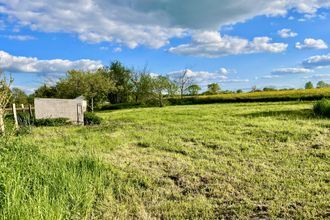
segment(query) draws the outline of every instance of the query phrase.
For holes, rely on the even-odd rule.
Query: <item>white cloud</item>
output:
[[[9,35],[5,37],[11,40],[26,41],[35,40],[36,38],[32,36],[28,35]]]
[[[228,79],[228,77],[217,72],[198,71],[194,71],[189,69],[187,69],[187,76],[190,77],[193,81],[193,83],[198,84],[202,86],[205,86],[210,83],[217,82]],[[179,71],[175,71],[167,73],[168,76],[173,80],[177,79],[182,73],[182,72],[186,70],[177,70]]]
[[[101,46],[99,49],[103,51],[105,51],[109,50],[109,48],[104,46]]]
[[[310,57],[303,61],[303,66],[306,68],[311,68],[311,69],[315,68],[319,68],[326,67],[330,66],[330,54],[326,55],[319,55]]]
[[[118,47],[117,47],[113,49],[113,52],[118,53],[122,52],[122,48]]]
[[[279,78],[282,76],[278,75],[266,75],[262,76],[259,78],[264,79],[272,79]],[[256,78],[258,81],[259,77]]]
[[[23,73],[34,73],[45,74],[64,73],[71,69],[90,70],[94,70],[103,66],[100,61],[96,61],[87,59],[83,59],[74,61],[58,59],[48,60],[40,60],[34,57],[14,56],[4,51],[0,51],[0,67],[2,70],[14,73],[18,72]]]
[[[305,76],[304,79],[314,79],[318,80],[323,79],[330,79],[330,74],[314,74],[316,75],[309,76]]]
[[[283,29],[278,31],[278,35],[282,38],[289,38],[296,37],[298,34],[294,32],[290,29]]]
[[[169,43],[170,39],[176,37],[180,37],[193,30],[206,31],[204,30],[217,31],[221,27],[225,25],[231,25],[248,20],[260,15],[273,16],[281,16],[286,15],[288,11],[293,9],[301,13],[314,14],[320,7],[330,7],[330,0],[274,0],[270,1],[250,0],[206,0],[202,1],[198,0],[163,0],[159,1],[143,0],[76,0],[72,1],[62,0],[53,1],[49,0],[0,0],[0,13],[8,15],[11,19],[16,20],[19,25],[23,27],[27,26],[34,30],[46,32],[64,32],[77,34],[81,40],[94,43],[104,41],[109,41],[125,45],[132,48],[142,45],[154,48],[159,48]]]
[[[169,49],[169,52],[182,55],[188,55],[210,57],[220,57],[229,55],[246,54],[266,52],[274,53],[278,53],[282,52],[286,50],[288,45],[283,43],[271,43],[271,38],[267,37],[256,37],[251,41],[241,38],[228,36],[226,35],[222,37],[219,32],[213,31],[197,31],[192,34],[192,39],[191,43],[187,44],[183,44]]]
[[[197,84],[203,87],[204,87],[211,83],[245,83],[250,81],[248,79],[230,78],[225,74],[223,74],[222,68],[218,72],[198,71],[194,71],[189,69],[185,70],[187,71],[187,76],[191,78],[194,84]],[[174,71],[167,74],[172,80],[176,79],[181,75],[184,70],[180,70],[178,71]],[[226,68],[227,74],[233,71],[234,70],[227,70]]]
[[[229,74],[229,70],[225,68],[220,68],[219,73],[223,75],[228,75]]]
[[[297,42],[296,44],[296,48],[299,49],[309,48],[318,49],[327,49],[328,47],[328,45],[321,39],[306,38],[303,43]]]
[[[312,73],[313,71],[313,70],[300,67],[296,67],[298,68],[282,68],[276,69],[272,71],[272,75],[282,75],[297,74],[301,74]]]

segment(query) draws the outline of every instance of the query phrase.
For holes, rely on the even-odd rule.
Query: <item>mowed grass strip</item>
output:
[[[176,219],[217,218],[328,218],[330,207],[330,173],[330,120],[314,116],[311,102],[285,102],[279,103],[219,104],[209,105],[175,106],[160,108],[133,109],[98,113],[104,120],[103,125],[88,127],[67,127],[35,128],[32,135],[23,136],[7,142],[1,149],[0,184],[0,215],[4,219],[27,219],[31,216],[35,219],[65,219],[69,218],[84,219],[137,218],[146,219],[155,218]]]

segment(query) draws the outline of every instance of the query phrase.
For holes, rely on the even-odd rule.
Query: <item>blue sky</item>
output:
[[[308,81],[316,82],[320,80],[330,82],[330,0],[276,0],[272,1],[254,0],[207,0],[203,1],[191,0],[161,0],[157,1],[147,0],[79,0],[69,1],[59,0],[55,2],[44,0],[0,0],[0,68],[14,77],[15,85],[30,93],[43,83],[51,83],[64,76],[66,71],[73,68],[88,70],[92,70],[116,60],[123,62],[126,66],[139,70],[147,66],[151,73],[174,75],[187,68],[196,82],[204,87],[209,83],[218,82],[223,89],[249,89],[255,85],[259,88],[270,86],[278,88],[300,88]]]

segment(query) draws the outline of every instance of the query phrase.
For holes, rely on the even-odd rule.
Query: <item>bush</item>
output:
[[[94,113],[90,112],[86,112],[84,115],[84,124],[87,125],[97,125],[101,124],[102,120],[102,118],[101,118]]]
[[[34,118],[30,116],[30,114],[26,112],[18,112],[17,114],[18,124],[22,127],[30,126],[34,124]]]
[[[321,116],[325,117],[329,117],[330,119],[330,100],[326,99],[323,99],[319,101],[314,104],[313,110],[315,114]]]
[[[72,124],[71,123],[69,120],[70,119],[64,118],[48,118],[46,119],[36,119],[34,123],[36,127],[41,126],[60,126]]]
[[[34,125],[34,117],[31,117],[29,113],[25,112],[18,112],[17,115],[18,122],[19,126],[18,130],[16,132],[17,135],[23,135],[30,134],[31,132],[31,126]]]

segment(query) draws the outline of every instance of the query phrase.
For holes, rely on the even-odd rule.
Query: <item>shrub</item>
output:
[[[46,119],[36,119],[34,123],[36,127],[41,126],[60,126],[72,124],[71,123],[69,120],[70,119],[64,118],[48,118]]]
[[[87,125],[97,125],[101,124],[102,120],[102,118],[101,118],[94,113],[90,112],[86,112],[84,115],[84,124]]]
[[[319,101],[314,104],[313,110],[315,114],[320,116],[329,117],[330,119],[330,100],[326,99],[323,99]]]
[[[30,114],[26,112],[19,112],[18,114],[17,112],[17,117],[19,125],[23,127],[29,126],[34,124],[34,118],[30,116]]]
[[[16,131],[16,135],[21,135],[30,134],[31,132],[31,126],[34,125],[34,117],[31,117],[29,113],[25,112],[19,112],[18,111],[17,116],[19,127]]]

